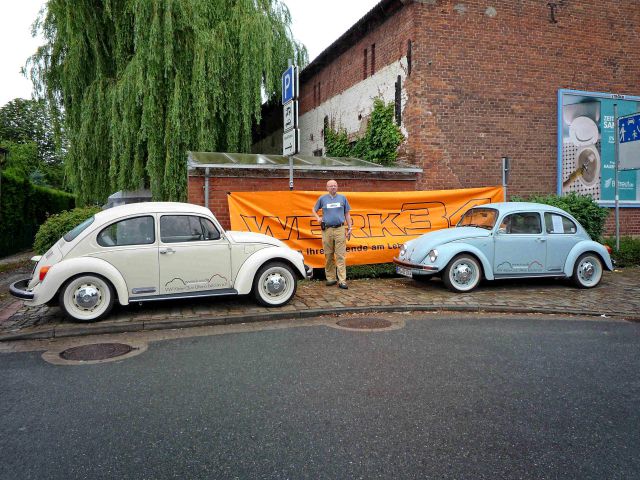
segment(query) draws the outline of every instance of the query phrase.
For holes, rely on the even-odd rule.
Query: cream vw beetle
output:
[[[283,306],[295,295],[298,278],[310,277],[312,270],[304,264],[302,254],[274,238],[261,234],[223,230],[209,209],[191,204],[150,202],[124,205],[99,212],[69,232],[41,257],[33,257],[37,261],[32,278],[13,283],[9,289],[14,296],[24,299],[29,306],[58,302],[67,315],[79,321],[97,320],[107,315],[116,299],[124,306],[132,302],[224,295],[253,294],[260,304],[270,307]]]

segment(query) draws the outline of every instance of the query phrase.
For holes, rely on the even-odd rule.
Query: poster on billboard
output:
[[[558,90],[558,195],[573,192],[590,196],[602,206],[613,206],[615,199],[615,130],[614,105],[617,106],[618,117],[640,112],[640,97],[634,96],[571,90]],[[621,206],[629,206],[640,207],[640,171],[636,170],[619,171],[618,187]]]

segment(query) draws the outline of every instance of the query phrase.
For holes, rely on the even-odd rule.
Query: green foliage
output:
[[[96,206],[90,206],[63,211],[60,213],[49,216],[45,222],[40,227],[36,235],[34,245],[35,253],[42,254],[49,250],[61,237],[88,218],[94,215],[102,209]]]
[[[373,101],[373,109],[368,122],[365,135],[352,146],[349,143],[346,131],[342,128],[335,132],[330,126],[325,127],[325,144],[327,156],[346,157],[354,157],[364,159],[382,165],[392,165],[396,160],[398,147],[404,138],[394,120],[394,103],[389,103],[386,107],[382,100],[378,98]]]
[[[352,279],[377,278],[387,278],[396,277],[395,265],[391,263],[384,263],[382,264],[356,265],[352,266],[347,266],[347,278]]]
[[[591,196],[581,195],[572,192],[564,196],[552,195],[534,195],[525,199],[518,197],[513,197],[511,201],[528,201],[550,205],[558,207],[566,211],[578,220],[588,233],[593,240],[600,241],[603,233],[606,220],[610,213],[609,209],[598,206]]]
[[[616,241],[615,237],[607,237],[604,241],[605,244],[610,246],[612,249],[611,257],[615,262],[617,267],[623,267],[640,266],[640,238],[626,237],[621,237],[619,243],[620,249],[619,251],[615,251]]]
[[[39,224],[44,222],[48,214],[74,207],[75,200],[73,196],[65,192],[42,187],[34,186],[27,180],[11,173],[3,171],[1,183],[0,216],[2,227],[0,231],[0,257],[31,247]]]
[[[325,155],[331,157],[348,157],[352,156],[351,148],[346,130],[342,129],[335,131],[330,128],[325,128],[324,135],[324,143],[326,151]]]
[[[17,98],[0,108],[0,145],[9,151],[7,168],[13,173],[24,178],[29,178],[38,170],[41,184],[62,188],[64,180],[63,169],[63,155],[60,148],[55,143],[51,118],[43,101],[28,100]]]
[[[186,193],[186,154],[188,150],[237,152],[250,150],[252,123],[259,121],[263,90],[269,98],[279,94],[281,76],[290,57],[303,67],[307,60],[306,49],[292,39],[290,12],[281,0],[107,0],[99,2],[68,0],[48,0],[45,17],[39,19],[36,28],[47,41],[30,60],[30,73],[38,94],[46,97],[54,112],[56,132],[68,132],[69,148],[65,162],[68,179],[81,204],[102,203],[111,191],[149,186],[155,200],[184,200]]]

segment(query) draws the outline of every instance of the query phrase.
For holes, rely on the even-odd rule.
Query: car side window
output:
[[[505,216],[502,221],[499,228],[504,230],[507,234],[540,234],[542,230],[540,215],[535,212],[520,212]]]
[[[160,232],[162,243],[171,243],[201,241],[206,240],[216,240],[220,238],[220,233],[211,221],[202,217],[186,215],[163,215],[160,220]]]
[[[141,217],[130,218],[113,223],[102,230],[97,237],[97,243],[101,246],[105,247],[131,245],[154,244],[155,240],[155,235],[154,220],[152,216],[143,216]]]
[[[220,233],[213,223],[209,219],[203,218],[199,218],[204,232],[204,240],[216,240],[220,239],[221,235]]]
[[[552,234],[575,234],[577,231],[577,227],[575,223],[570,219],[564,216],[555,213],[545,212],[544,216],[545,218],[545,225],[547,233]]]

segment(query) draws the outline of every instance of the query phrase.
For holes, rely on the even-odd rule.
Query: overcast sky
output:
[[[42,41],[31,37],[31,26],[41,8],[46,2],[42,0],[0,0],[0,107],[16,97],[30,98],[32,90],[31,82],[20,75],[20,69]],[[305,44],[309,52],[309,58],[312,60],[366,13],[377,4],[380,0],[325,0],[318,2],[307,0],[284,0],[292,13],[292,29],[295,38]]]

